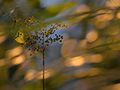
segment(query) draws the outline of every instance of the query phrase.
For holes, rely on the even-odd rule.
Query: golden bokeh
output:
[[[102,22],[106,22],[112,20],[114,16],[113,17],[113,12],[110,10],[100,10],[96,13],[98,14],[102,14],[95,17],[95,22],[97,23]]]
[[[81,48],[85,48],[87,45],[87,41],[88,40],[84,39],[80,41],[79,46]]]
[[[120,0],[106,0],[106,6],[111,8],[115,8],[120,6]]]
[[[120,19],[120,13],[119,11],[116,15],[117,19]]]
[[[25,56],[23,55],[19,55],[21,56],[16,57],[13,59],[12,59],[11,63],[15,65],[23,63],[25,59]]]
[[[34,79],[35,77],[36,71],[34,70],[28,70],[24,78],[25,80],[29,81]]]
[[[0,67],[1,67],[5,65],[6,65],[5,60],[4,59],[0,59]]]
[[[49,69],[46,69],[44,73],[46,73],[44,75],[44,79],[46,79],[50,77],[54,74],[53,70]],[[38,72],[36,74],[36,79],[43,79],[43,70],[42,70]]]
[[[85,60],[84,57],[80,56],[78,56],[76,57],[70,58],[64,61],[65,66],[70,67],[77,67],[82,65],[85,64]]]
[[[5,41],[7,37],[4,35],[0,35],[0,44],[4,42]]]
[[[120,90],[120,83],[117,84],[109,85],[102,88],[101,90]]]
[[[86,40],[91,43],[92,42],[96,41],[98,38],[98,33],[95,31],[89,31],[86,36]]]
[[[19,47],[16,47],[12,49],[7,51],[7,57],[10,58],[14,57],[21,54],[23,52],[23,48],[21,46],[17,46]]]
[[[95,63],[99,63],[103,61],[103,56],[100,54],[93,54],[92,56],[91,54],[89,58],[88,58],[90,62]]]

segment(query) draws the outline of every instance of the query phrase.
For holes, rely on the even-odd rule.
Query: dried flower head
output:
[[[22,43],[25,48],[33,52],[43,52],[43,50],[44,50],[50,45],[56,42],[61,43],[63,38],[63,36],[59,34],[58,35],[56,31],[59,30],[67,28],[68,26],[67,24],[55,23],[50,25],[49,25],[40,29],[40,30],[31,31],[29,32],[23,33],[19,31],[16,33],[16,35],[15,40],[20,43]],[[34,21],[34,17],[29,18],[25,19],[25,24],[29,25],[34,24],[35,20]]]

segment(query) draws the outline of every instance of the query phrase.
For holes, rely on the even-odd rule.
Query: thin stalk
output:
[[[43,60],[42,62],[43,66],[43,83],[42,81],[43,85],[43,90],[45,90],[45,75],[44,77],[45,73],[45,66],[44,53],[44,48],[43,51],[43,58],[42,56]]]
[[[43,90],[45,90],[45,53],[44,40],[44,31],[43,33],[43,51],[42,55],[43,53],[42,57],[43,61],[42,59],[43,69],[43,83],[42,81],[43,85]]]

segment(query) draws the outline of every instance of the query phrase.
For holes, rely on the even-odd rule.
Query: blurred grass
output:
[[[119,73],[120,68],[119,67],[120,63],[119,59],[120,49],[120,41],[119,37],[120,31],[120,19],[118,13],[120,12],[120,8],[115,6],[115,7],[106,6],[106,4],[101,5],[103,6],[98,5],[98,2],[103,2],[99,0],[94,1],[86,0],[84,1],[86,2],[78,4],[79,0],[73,1],[67,1],[60,3],[54,4],[46,7],[42,7],[40,2],[37,0],[31,1],[33,0],[27,0],[27,8],[23,7],[18,1],[18,6],[14,0],[2,0],[0,3],[0,43],[0,60],[5,59],[5,63],[0,64],[0,90],[8,90],[11,86],[11,90],[42,90],[42,84],[41,80],[36,80],[35,78],[30,81],[25,80],[25,76],[28,70],[32,69],[35,70],[41,70],[41,66],[37,66],[39,61],[35,57],[30,57],[25,54],[26,58],[29,58],[26,62],[32,58],[34,65],[29,63],[22,68],[18,75],[18,80],[11,82],[8,77],[11,73],[12,74],[16,73],[17,69],[13,71],[9,68],[16,66],[11,64],[11,62],[7,56],[7,51],[21,44],[15,43],[15,36],[18,31],[20,31],[25,34],[32,31],[38,30],[49,25],[53,23],[59,23],[68,22],[70,26],[65,34],[65,39],[62,46],[56,47],[61,49],[66,41],[65,50],[67,50],[62,52],[57,50],[53,53],[48,50],[47,54],[52,55],[47,58],[50,60],[46,60],[46,66],[50,66],[49,62],[53,63],[56,68],[57,65],[58,69],[53,67],[53,70],[58,71],[54,75],[46,80],[46,90],[62,90],[61,87],[67,87],[65,82],[72,79],[76,79],[81,82],[85,84],[89,90],[96,90],[96,88],[100,88],[99,90],[102,90],[101,87],[104,87],[108,85],[112,85],[120,82]],[[72,58],[82,56],[84,59],[87,54],[99,54],[103,56],[103,60],[98,63],[93,63],[89,62],[89,59],[85,59],[85,63],[77,67],[66,67],[64,61]],[[56,52],[61,52],[61,54],[56,56],[62,56],[60,57],[56,58],[54,62],[53,58]],[[95,31],[96,34],[87,36],[91,31]],[[58,60],[56,59],[61,58],[60,65],[56,64]],[[80,86],[76,84],[75,90],[79,90]],[[78,38],[74,37],[79,33],[76,34],[77,31],[80,31]],[[70,53],[69,57],[62,55]],[[77,42],[69,42],[72,39]],[[6,37],[4,41],[3,35]],[[88,70],[84,70],[86,68],[87,66]],[[66,74],[71,72],[73,74]],[[95,38],[94,35],[98,35]],[[83,70],[82,72],[81,68],[84,69]],[[76,71],[80,69],[81,71]],[[69,43],[67,43],[67,39],[68,41]],[[18,68],[21,68],[22,64],[21,66]],[[68,87],[72,87],[71,85]],[[67,13],[65,12],[70,11]],[[119,3],[119,1],[116,2]],[[20,8],[25,8],[23,9]]]

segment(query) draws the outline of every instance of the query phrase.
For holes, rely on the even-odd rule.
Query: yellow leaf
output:
[[[16,34],[15,39],[18,43],[24,43],[25,42],[24,39],[24,34],[22,32],[18,31]]]

